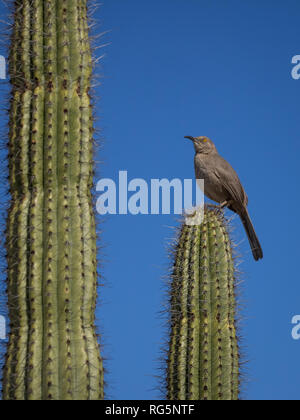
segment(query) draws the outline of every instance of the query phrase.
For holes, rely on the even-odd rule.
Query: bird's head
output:
[[[216,151],[216,148],[214,144],[208,137],[203,136],[197,137],[187,136],[184,138],[191,140],[194,144],[195,149],[196,153],[208,154],[214,151]]]

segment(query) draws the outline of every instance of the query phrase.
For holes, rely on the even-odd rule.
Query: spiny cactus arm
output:
[[[95,314],[97,290],[96,233],[91,191],[93,180],[93,119],[89,92],[92,64],[88,34],[86,0],[63,0],[59,2],[52,0],[16,0],[15,5],[15,23],[10,59],[11,80],[13,87],[12,93],[10,133],[10,178],[12,205],[9,212],[7,235],[8,271],[8,297],[11,322],[11,329],[4,373],[3,399],[95,400],[103,398],[103,368],[95,328]]]
[[[183,225],[177,246],[171,290],[171,331],[167,375],[168,399],[235,400],[239,398],[239,351],[236,334],[236,316],[235,277],[231,243],[227,232],[227,228],[222,215],[215,210],[206,210],[204,221],[201,226],[189,226]]]

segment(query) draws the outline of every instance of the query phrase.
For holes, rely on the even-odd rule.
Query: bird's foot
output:
[[[197,212],[196,208],[195,210],[192,211],[194,212],[188,213],[186,211],[185,216],[185,217],[190,218],[192,218],[196,216]]]

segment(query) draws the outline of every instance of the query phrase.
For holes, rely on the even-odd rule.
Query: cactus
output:
[[[232,250],[232,246],[222,210],[206,207],[202,224],[191,226],[184,224],[181,229],[179,237],[175,247],[173,269],[170,290],[170,336],[167,353],[167,380],[165,386],[168,400],[237,400],[239,396],[239,349],[236,330],[236,314],[237,310],[235,286],[235,271]]]
[[[103,369],[95,327],[95,312],[97,293],[96,232],[91,190],[93,183],[93,124],[91,100],[89,92],[92,67],[86,0],[15,0],[14,5],[14,22],[10,47],[10,76],[12,88],[11,92],[9,148],[9,170],[11,201],[7,222],[8,302],[10,321],[10,332],[2,383],[4,400],[97,400],[103,398]]]

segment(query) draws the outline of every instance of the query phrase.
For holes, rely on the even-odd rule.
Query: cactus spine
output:
[[[239,396],[239,351],[236,332],[236,307],[234,269],[231,244],[222,212],[215,209],[206,208],[203,223],[195,226],[182,225],[180,236],[175,249],[175,260],[170,292],[170,310],[171,332],[169,344],[167,364],[167,398],[171,400],[237,400]]]
[[[9,160],[11,203],[7,224],[8,296],[10,320],[10,333],[3,379],[3,399],[10,400],[94,400],[103,398],[103,370],[95,328],[95,310],[97,294],[96,233],[91,191],[93,180],[93,124],[91,103],[89,94],[92,65],[89,37],[86,0],[16,0],[14,6],[14,23],[10,51],[10,73],[12,86],[10,116]]]

